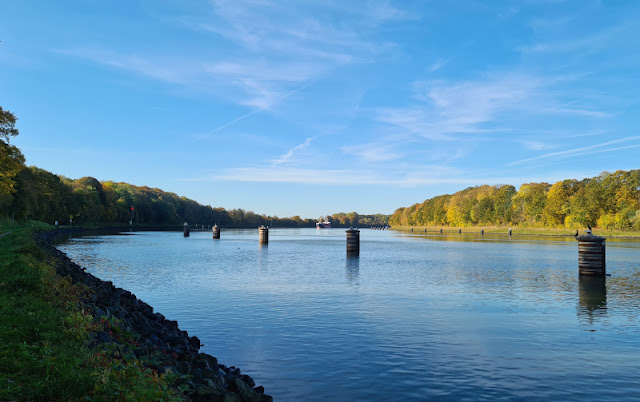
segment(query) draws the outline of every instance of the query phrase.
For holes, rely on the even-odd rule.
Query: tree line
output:
[[[195,201],[161,189],[110,181],[100,181],[92,177],[70,179],[33,166],[26,166],[24,157],[18,148],[10,143],[11,138],[19,134],[16,124],[17,118],[10,112],[0,107],[0,216],[9,217],[20,220],[37,220],[50,223],[58,221],[63,225],[72,221],[79,224],[87,223],[171,225],[181,225],[185,222],[195,225],[217,225],[223,227],[256,227],[262,225],[285,227],[314,227],[316,220],[297,216],[283,218],[259,214],[241,209],[228,210],[200,204]],[[352,212],[347,214],[341,213],[326,217],[337,226],[357,226],[386,225],[389,215],[362,215]]]
[[[640,230],[640,170],[604,172],[598,176],[581,180],[569,179],[550,184],[545,182],[522,184],[518,190],[512,185],[480,186],[466,188],[451,195],[440,195],[411,206],[397,209],[388,221],[393,226],[448,226],[459,227],[505,225],[532,227],[548,227],[577,229],[588,225],[601,228],[628,230]]]

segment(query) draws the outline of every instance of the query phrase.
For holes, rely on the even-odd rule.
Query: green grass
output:
[[[0,400],[77,400],[81,399],[102,400],[168,400],[177,398],[164,377],[157,375],[131,356],[125,356],[122,345],[115,344],[103,346],[99,349],[89,349],[89,337],[93,331],[104,329],[104,321],[97,320],[80,305],[79,298],[87,289],[57,275],[49,256],[34,244],[32,230],[45,230],[53,228],[46,224],[34,222],[13,224],[9,221],[0,221],[0,234],[12,232],[0,239]]]

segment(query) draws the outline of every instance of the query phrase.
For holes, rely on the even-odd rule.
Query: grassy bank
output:
[[[92,334],[98,331],[118,331],[117,323],[94,318],[81,301],[87,289],[56,274],[54,264],[50,257],[36,246],[33,239],[33,230],[49,230],[51,226],[36,222],[14,224],[9,221],[0,221],[0,235],[8,234],[0,238],[0,400],[76,400],[80,399],[115,400],[131,399],[142,400],[165,400],[176,399],[177,395],[168,386],[169,379],[158,375],[143,366],[141,362],[123,353],[118,344],[104,344],[94,347],[90,346]],[[124,342],[127,334],[122,334]]]
[[[510,227],[512,230],[512,235],[531,235],[554,236],[574,236],[576,229],[556,228],[550,228],[507,226],[486,226],[464,227],[420,226],[407,227],[401,226],[393,226],[392,230],[410,231],[413,227],[413,232],[424,232],[424,228],[429,232],[439,232],[441,228],[444,233],[457,234],[459,229],[464,233],[478,233],[483,229],[485,234],[500,234],[507,235]],[[640,238],[640,232],[634,231],[628,231],[604,229],[595,228],[592,233],[600,236],[628,238]],[[583,235],[586,228],[580,228],[578,233]]]

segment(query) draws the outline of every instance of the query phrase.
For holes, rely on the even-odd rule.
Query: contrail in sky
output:
[[[312,81],[290,92],[285,94],[277,99],[266,107],[259,108],[237,118],[214,129],[210,132],[201,136],[194,138],[197,140],[205,138],[237,122],[253,115],[257,113],[272,107],[290,96],[309,87],[313,82]]]

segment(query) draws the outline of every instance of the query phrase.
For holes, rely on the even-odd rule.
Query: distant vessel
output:
[[[317,229],[322,228],[330,228],[331,226],[331,222],[329,221],[326,221],[322,222],[318,222],[316,223],[316,227]]]

